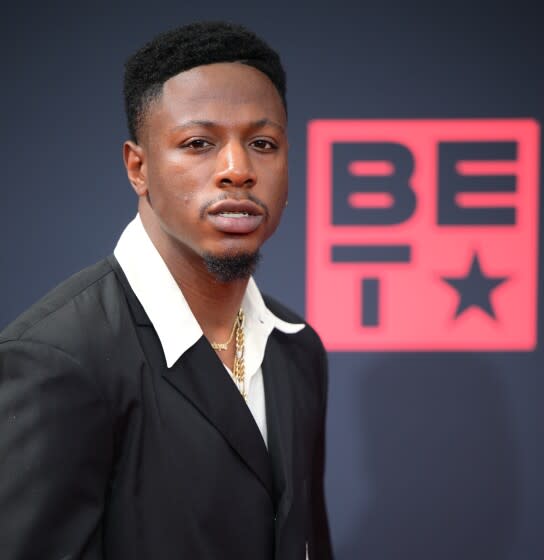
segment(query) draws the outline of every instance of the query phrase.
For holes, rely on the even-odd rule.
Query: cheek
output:
[[[195,191],[191,190],[186,192],[175,192],[173,196],[182,203],[184,207],[188,207],[193,205],[197,203]]]
[[[278,178],[277,186],[275,192],[274,202],[276,207],[280,209],[280,212],[282,212],[285,206],[285,204],[288,198],[288,179],[287,166],[280,169],[277,176]]]
[[[277,191],[273,199],[268,202],[270,217],[270,224],[274,231],[280,222],[282,216],[285,209],[285,205],[287,200],[287,188],[282,189]]]
[[[149,169],[148,176],[148,186],[152,199],[162,206],[166,207],[169,205],[175,207],[179,205],[188,206],[194,203],[196,197],[197,189],[195,183],[195,179],[190,171],[171,162],[165,161],[161,165],[157,165]]]
[[[212,180],[211,173],[213,170],[207,161],[202,161],[198,162],[193,159],[186,161],[177,152],[173,152],[162,157],[155,167],[153,176],[149,178],[156,180],[155,185],[172,204],[181,203],[184,207],[195,206],[199,206],[203,201],[207,187]],[[150,182],[152,189],[154,184]]]

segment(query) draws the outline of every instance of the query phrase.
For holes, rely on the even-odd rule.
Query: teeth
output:
[[[236,218],[246,217],[250,215],[249,214],[245,212],[221,212],[219,215],[223,217]]]

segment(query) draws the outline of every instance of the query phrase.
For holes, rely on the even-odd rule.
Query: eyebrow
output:
[[[285,128],[281,125],[278,123],[267,118],[265,118],[252,122],[251,125],[254,128],[262,128],[268,125],[279,129],[281,132],[285,132]]]
[[[213,121],[207,120],[197,120],[189,120],[177,125],[172,128],[172,132],[189,128],[195,126],[199,126],[207,128],[213,128],[219,126],[219,123]],[[283,133],[285,133],[285,128],[280,124],[267,118],[263,118],[253,122],[249,123],[249,127],[256,129],[262,128],[266,126],[271,126],[278,129]]]

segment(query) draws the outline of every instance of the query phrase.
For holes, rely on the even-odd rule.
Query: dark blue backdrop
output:
[[[306,123],[313,118],[370,118],[531,117],[544,124],[544,24],[537,2],[362,2],[297,5],[293,2],[229,3],[213,1],[198,3],[135,0],[129,3],[21,2],[3,8],[0,37],[2,54],[1,121],[2,202],[0,208],[0,327],[66,276],[110,253],[121,230],[135,212],[135,198],[127,182],[121,160],[121,145],[126,136],[120,91],[122,66],[126,56],[159,31],[197,19],[227,19],[249,25],[280,51],[288,71],[291,145],[290,203],[280,230],[268,246],[257,278],[262,288],[303,314],[305,295],[305,223]],[[544,557],[544,470],[543,429],[544,357],[540,346],[532,353],[385,354],[331,354],[327,492],[335,550],[339,560],[470,560],[536,560]]]

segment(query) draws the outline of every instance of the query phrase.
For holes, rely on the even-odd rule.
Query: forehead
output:
[[[286,120],[285,111],[280,95],[271,81],[266,75],[255,68],[241,63],[218,63],[196,67],[172,77],[164,83],[161,96],[149,109],[146,121],[149,128],[160,127],[189,119],[197,119],[219,121],[236,121],[268,119],[284,124]]]

